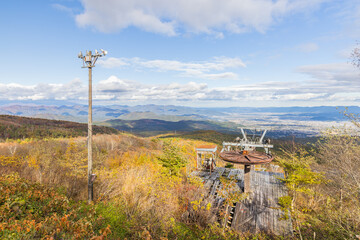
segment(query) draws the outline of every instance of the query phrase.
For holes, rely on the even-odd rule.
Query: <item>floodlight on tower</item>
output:
[[[101,49],[101,51],[103,55],[103,56],[107,55],[108,52],[105,50]]]

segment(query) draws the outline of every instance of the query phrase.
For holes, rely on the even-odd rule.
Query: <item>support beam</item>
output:
[[[227,147],[229,148],[230,146],[239,147],[254,147],[269,148],[273,148],[273,145],[269,144],[265,144],[251,143],[241,143],[227,142],[223,142],[223,148]]]
[[[244,165],[244,193],[250,193],[251,191],[251,174],[250,176],[251,172],[251,165]]]
[[[200,169],[201,160],[200,156],[202,155],[199,153],[197,153],[197,170]],[[200,164],[199,162],[200,160]]]
[[[262,143],[267,131],[267,129],[265,129],[259,141],[260,145]]]
[[[90,204],[93,200],[93,189],[92,170],[93,161],[92,154],[92,67],[88,67],[89,73],[89,83],[88,96],[89,100],[88,109],[88,201]],[[91,52],[90,50],[90,54],[91,56]]]
[[[242,127],[241,130],[244,140],[247,141],[247,137]]]

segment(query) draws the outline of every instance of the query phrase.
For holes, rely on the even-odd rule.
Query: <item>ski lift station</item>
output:
[[[201,145],[196,148],[197,160],[197,169],[206,169],[212,172],[216,165],[216,156],[217,146],[215,145]]]
[[[249,130],[241,129],[242,137],[238,137],[232,142],[223,142],[223,146],[218,155],[216,145],[199,146],[196,148],[197,160],[197,170],[194,174],[202,178],[205,185],[208,191],[207,199],[212,202],[212,206],[216,206],[216,209],[225,209],[226,212],[225,217],[219,217],[218,221],[223,227],[232,228],[236,231],[257,233],[262,231],[282,236],[292,236],[292,225],[291,218],[288,212],[283,211],[278,203],[280,197],[288,195],[287,190],[281,179],[285,177],[283,172],[279,172],[279,166],[270,163],[274,158],[270,150],[274,147],[270,143],[270,139],[265,139],[266,130]],[[233,190],[224,189],[220,179],[222,177],[236,181],[237,192],[246,196],[243,200],[229,204],[225,204],[227,195],[222,193]],[[226,162],[240,166],[237,168],[233,168],[217,167],[220,161]],[[265,163],[267,167],[260,171],[255,170],[254,166],[264,165]]]

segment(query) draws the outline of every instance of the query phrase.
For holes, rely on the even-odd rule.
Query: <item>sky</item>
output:
[[[79,51],[106,49],[109,53],[99,58],[93,71],[93,95],[95,104],[111,104],[134,105],[144,104],[177,105],[197,107],[239,107],[332,106],[360,106],[360,70],[351,64],[351,53],[360,41],[360,1],[356,0],[181,0],[174,1],[157,0],[5,0],[0,3],[2,11],[0,17],[2,56],[0,60],[0,100],[62,100],[86,103],[88,83],[88,70],[82,67],[82,60],[77,57]]]

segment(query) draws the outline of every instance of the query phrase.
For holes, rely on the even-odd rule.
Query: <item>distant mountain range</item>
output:
[[[149,132],[176,131],[211,130],[222,131],[238,131],[237,126],[254,127],[264,127],[273,130],[280,130],[283,132],[297,132],[309,134],[315,134],[320,131],[347,120],[342,113],[346,108],[342,106],[336,107],[329,106],[309,107],[275,107],[257,108],[249,107],[205,108],[189,107],[169,105],[139,105],[135,106],[119,105],[93,106],[93,119],[96,124],[101,125],[110,126],[120,130],[140,133]],[[87,123],[87,119],[88,109],[87,105],[78,104],[69,102],[57,101],[0,101],[0,114],[70,121]],[[360,114],[360,107],[355,106],[351,106],[347,108],[348,113]]]
[[[202,108],[167,105],[156,105],[151,104],[147,105],[141,105],[133,106],[121,105],[93,106],[93,117],[95,121],[103,121],[111,119],[133,120],[146,119],[155,119],[167,121],[196,120],[226,120],[244,116],[250,120],[256,120],[260,118],[275,117],[281,120],[314,121],[342,121],[346,120],[340,112],[344,111],[345,107],[341,106],[337,107],[328,106],[312,107],[268,107],[264,108],[242,107],[214,108]],[[83,105],[69,102],[57,101],[6,101],[2,100],[0,103],[0,114],[6,114],[19,116],[38,117],[50,119],[65,120],[69,120],[83,122],[87,122],[87,105]],[[355,114],[360,114],[360,107],[354,106],[349,106],[348,111]]]

